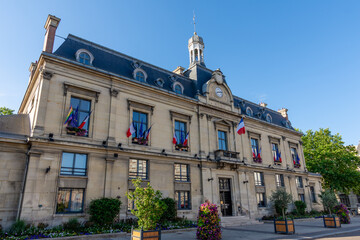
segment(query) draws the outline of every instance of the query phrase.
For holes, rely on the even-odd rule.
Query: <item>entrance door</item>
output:
[[[226,178],[219,178],[220,199],[221,211],[223,216],[232,216],[232,207],[231,194],[231,190],[230,179]]]

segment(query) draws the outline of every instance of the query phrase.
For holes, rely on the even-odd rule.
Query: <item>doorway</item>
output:
[[[232,210],[231,191],[231,182],[229,178],[219,178],[219,182],[220,198],[220,204],[221,208],[222,216],[232,216]]]

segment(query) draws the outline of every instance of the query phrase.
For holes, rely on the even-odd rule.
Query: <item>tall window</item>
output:
[[[78,98],[74,97],[71,97],[71,105],[74,110],[74,114],[75,118],[71,120],[70,125],[70,126],[77,127],[81,124],[84,119],[90,114],[91,108],[91,101]],[[88,131],[89,129],[89,122],[88,120],[82,128]]]
[[[294,167],[299,167],[300,161],[299,163],[298,156],[296,148],[292,148],[290,149],[291,151],[291,155],[294,165]]]
[[[276,181],[276,186],[279,187],[285,187],[284,181],[284,177],[283,174],[277,174],[275,175]]]
[[[299,188],[303,188],[303,180],[301,176],[297,176],[296,179],[296,186]]]
[[[305,198],[304,194],[299,194],[298,197],[299,195],[299,200],[305,202]]]
[[[175,133],[177,141],[177,144],[183,144],[183,143],[185,140],[187,132],[187,126],[185,122],[183,122],[175,120]]]
[[[222,131],[218,131],[218,140],[219,150],[225,150],[226,152],[227,148],[227,136],[226,132]]]
[[[133,123],[135,127],[135,131],[132,136],[134,138],[142,138],[144,137],[144,133],[147,129],[148,125],[148,121],[147,114],[145,113],[140,112],[136,111],[133,111]]]
[[[178,84],[176,84],[174,89],[175,91],[175,93],[180,94],[182,94],[182,87]]]
[[[128,202],[128,211],[130,211],[134,209],[136,209],[134,202],[134,200],[128,199],[127,198]],[[135,190],[131,190],[127,191],[132,193],[134,191]]]
[[[266,200],[265,193],[258,193],[256,194],[258,207],[266,207]]]
[[[252,138],[251,139],[251,143],[252,153],[255,154],[256,158],[258,154],[258,139]]]
[[[146,160],[140,160],[130,159],[129,166],[129,178],[135,178],[148,179],[148,161]]]
[[[58,192],[56,213],[79,213],[83,212],[84,189],[64,189],[60,188]]]
[[[274,162],[279,161],[278,150],[278,144],[274,143],[270,144],[272,145],[272,150],[273,160],[276,161]]]
[[[187,164],[175,164],[174,167],[175,167],[175,171],[174,175],[175,177],[175,181],[179,181],[186,182],[190,181],[189,170],[189,165]]]
[[[191,209],[190,200],[190,192],[188,191],[176,191],[175,194],[175,200],[177,204],[177,206],[179,210],[184,209]]]
[[[145,82],[145,77],[143,72],[139,71],[137,71],[136,74],[136,80],[137,80],[141,82]]]
[[[90,55],[84,52],[81,52],[79,55],[79,62],[87,65],[90,65]]]
[[[344,194],[340,194],[339,196],[340,202],[348,207],[351,207],[350,202],[348,195]]]
[[[257,186],[264,186],[264,177],[262,172],[254,172],[255,184]]]
[[[318,202],[316,200],[316,196],[314,186],[310,186],[311,199],[313,203],[314,203]]]
[[[64,152],[62,155],[62,157],[60,175],[69,175],[82,176],[86,176],[87,168],[87,155],[85,154],[68,153]]]

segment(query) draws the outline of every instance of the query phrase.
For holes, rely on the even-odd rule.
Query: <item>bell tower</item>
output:
[[[198,36],[196,32],[194,32],[194,35],[189,39],[188,44],[189,53],[190,65],[191,66],[196,63],[201,65],[204,66],[205,66],[204,57],[204,48],[205,48],[204,44],[203,39],[202,37]]]

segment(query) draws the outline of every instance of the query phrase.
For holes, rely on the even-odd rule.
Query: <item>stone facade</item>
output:
[[[185,96],[187,89],[183,86],[184,95],[156,87],[150,86],[150,69],[145,83],[116,74],[95,67],[96,61],[100,59],[94,54],[94,65],[84,64],[64,58],[55,53],[45,51],[41,55],[35,68],[32,72],[27,90],[19,110],[20,114],[29,114],[31,127],[30,134],[26,139],[19,140],[0,137],[0,189],[0,224],[7,227],[16,217],[29,222],[45,222],[55,225],[73,217],[88,218],[86,211],[91,200],[103,197],[118,197],[123,203],[120,214],[120,218],[132,217],[127,208],[126,192],[132,189],[129,173],[129,161],[134,160],[147,160],[147,180],[166,197],[177,198],[174,192],[187,192],[189,199],[188,209],[182,209],[182,202],[177,214],[192,219],[196,218],[199,205],[206,199],[221,206],[224,210],[223,215],[244,216],[255,219],[273,212],[268,202],[263,206],[258,206],[257,193],[263,193],[266,200],[276,188],[276,174],[282,174],[286,190],[297,200],[302,193],[309,209],[322,209],[318,199],[312,200],[310,190],[313,189],[316,196],[321,190],[320,176],[306,171],[300,134],[287,125],[275,124],[274,117],[287,122],[287,113],[285,118],[278,112],[259,106],[260,110],[268,112],[273,117],[273,122],[249,115],[235,103],[242,99],[233,96],[220,70],[212,71],[197,63],[192,63],[186,73],[175,74],[146,63],[140,63],[167,75],[182,78],[189,82],[196,81],[196,77],[201,70],[211,75],[193,97]],[[88,137],[69,135],[64,123],[73,98],[83,99],[90,103],[92,111],[88,123]],[[125,135],[133,119],[134,111],[146,114],[151,129],[147,146],[134,143]],[[74,213],[59,213],[59,192],[63,189],[81,189],[83,193],[81,211]],[[85,154],[87,158],[84,176],[62,174],[62,164],[64,153]],[[175,129],[175,121],[180,121],[186,125],[189,134],[187,151],[178,151],[172,141]],[[176,181],[174,174],[175,163],[187,165],[188,181]],[[254,162],[250,139],[257,139],[263,163]],[[271,143],[277,143],[283,162],[275,164]],[[264,186],[255,186],[254,172],[263,172]],[[244,119],[246,133],[242,135],[235,133],[240,118]],[[219,130],[225,133],[226,149],[219,150]],[[300,165],[299,169],[294,167],[291,147],[297,150]],[[295,177],[302,177],[303,181],[302,187],[297,188]],[[86,42],[72,36],[71,41]],[[99,46],[99,50],[111,52],[111,50]],[[228,187],[218,184],[222,181],[228,183]],[[164,79],[165,84],[174,80]],[[138,60],[134,59],[136,69]]]

